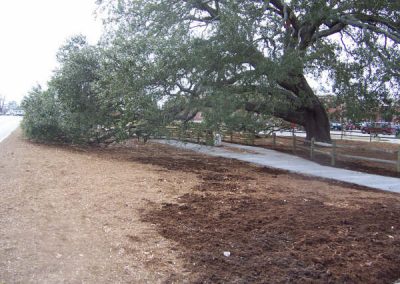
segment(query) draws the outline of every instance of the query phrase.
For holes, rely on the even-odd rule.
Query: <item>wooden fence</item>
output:
[[[166,128],[166,138],[169,139],[176,139],[181,141],[190,142],[201,144],[207,144],[212,145],[213,143],[213,136],[212,132],[208,132],[201,129],[197,129],[193,128],[185,129],[180,128],[171,126]]]
[[[352,155],[340,153],[340,149],[348,149],[359,150],[359,147],[348,145],[338,145],[334,139],[331,143],[325,143],[317,142],[313,139],[309,140],[294,135],[290,136],[278,136],[275,132],[271,135],[263,138],[261,143],[258,138],[249,139],[245,136],[240,138],[240,134],[224,136],[224,141],[228,142],[259,146],[267,146],[276,147],[280,144],[288,145],[294,154],[300,149],[310,152],[309,153],[310,160],[314,160],[316,154],[324,155],[330,157],[331,165],[335,166],[339,158],[343,158],[350,160],[366,161],[391,165],[395,167],[398,173],[400,173],[400,145],[397,151],[393,151],[370,147],[368,147],[368,151],[376,155],[384,154],[385,156],[391,155],[394,159],[381,159],[358,155]],[[286,139],[286,143],[279,142]],[[269,139],[268,143],[264,143]]]
[[[341,133],[335,133],[331,132],[331,138],[352,140],[352,138],[356,138],[358,140],[373,142],[379,142],[384,141],[387,139],[393,139],[400,140],[400,136],[390,135],[381,134],[377,133],[373,133],[367,134],[363,133],[359,130],[343,130],[339,132]],[[306,132],[298,131],[296,133],[304,133]]]
[[[393,155],[391,159],[381,159],[358,155],[352,155],[340,153],[340,149],[352,149],[356,150],[359,147],[347,145],[338,145],[334,139],[331,144],[318,142],[313,139],[310,141],[295,135],[295,133],[291,136],[279,136],[275,133],[262,138],[258,137],[252,133],[227,132],[223,132],[222,140],[226,142],[234,143],[257,146],[266,146],[274,148],[280,144],[285,144],[295,155],[298,150],[309,152],[309,156],[311,160],[315,159],[316,154],[323,155],[330,157],[330,165],[335,166],[340,158],[344,158],[349,160],[366,161],[390,165],[395,167],[398,173],[400,173],[400,148],[396,151],[392,151],[369,147],[367,151],[372,151],[378,154]],[[212,145],[213,143],[213,134],[200,129],[182,129],[175,127],[169,127],[167,130],[167,134],[166,138],[171,139],[176,139],[189,142]],[[287,142],[282,143],[282,140]]]

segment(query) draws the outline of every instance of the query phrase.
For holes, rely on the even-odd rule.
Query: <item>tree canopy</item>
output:
[[[206,97],[224,93],[234,97],[247,97],[243,108],[249,111],[272,114],[305,127],[308,138],[329,141],[329,128],[326,114],[310,86],[306,76],[311,76],[318,79],[323,71],[328,72],[334,83],[335,91],[345,96],[354,93],[362,97],[371,95],[385,97],[391,96],[397,99],[399,82],[400,5],[398,1],[242,1],[203,0],[169,1],[98,1],[109,13],[109,25],[115,31],[109,39],[115,47],[121,44],[146,49],[147,57],[140,65],[149,80],[146,84],[163,92],[165,96],[172,97],[178,94],[187,97],[187,102],[202,101]]]
[[[98,4],[106,15],[106,32],[98,46],[75,49],[76,43],[71,42],[67,53],[61,51],[59,58],[62,68],[56,72],[51,84],[56,90],[61,101],[65,104],[77,103],[83,113],[90,113],[91,125],[106,125],[104,117],[109,117],[112,127],[127,125],[133,119],[147,126],[147,132],[158,124],[165,124],[174,119],[188,120],[199,111],[203,111],[220,124],[228,124],[246,112],[256,117],[272,115],[304,126],[308,139],[314,138],[320,141],[330,141],[329,122],[325,110],[309,83],[311,77],[319,81],[323,74],[328,74],[333,84],[335,93],[344,100],[353,97],[360,101],[371,98],[378,98],[382,102],[394,104],[398,103],[400,76],[399,46],[400,40],[400,2],[388,0],[363,1],[251,0],[242,1],[206,0],[121,0],[117,1],[97,0]],[[104,111],[100,112],[92,111],[91,107]],[[118,112],[118,117],[109,115]]]

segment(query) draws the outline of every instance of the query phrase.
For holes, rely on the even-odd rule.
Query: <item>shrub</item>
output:
[[[25,113],[21,126],[26,136],[31,139],[42,141],[55,141],[64,140],[65,134],[60,125],[60,119],[61,109],[55,93],[51,89],[44,91],[39,87],[35,87],[23,101],[22,104],[22,108],[24,109]]]

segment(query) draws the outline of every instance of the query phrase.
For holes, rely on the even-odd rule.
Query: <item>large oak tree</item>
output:
[[[112,1],[98,0],[99,4],[109,12],[109,39],[115,45],[121,44],[129,49],[129,43],[137,50],[139,41],[146,58],[141,67],[149,85],[163,92],[167,97],[186,96],[185,102],[200,101],[206,97],[224,93],[248,98],[243,108],[249,111],[272,114],[283,119],[304,126],[309,139],[313,137],[320,141],[330,141],[329,122],[324,109],[307,80],[308,74],[318,79],[323,71],[328,72],[338,93],[354,92],[383,95],[396,95],[399,81],[399,55],[400,29],[399,2],[394,0],[324,1],[290,0],[252,0],[240,1],[218,0],[126,0]]]

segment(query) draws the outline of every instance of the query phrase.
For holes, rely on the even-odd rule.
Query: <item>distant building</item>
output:
[[[318,98],[325,108],[329,118],[332,121],[340,121],[343,117],[345,107],[343,104],[337,105],[336,100],[336,96],[332,94],[326,94],[328,95],[318,96]]]
[[[363,115],[357,119],[359,121],[382,121],[400,123],[400,108],[388,105],[381,104],[373,109],[369,109],[367,113],[363,113]],[[328,94],[330,95],[318,96],[320,101],[324,106],[328,115],[329,119],[332,121],[351,121],[352,119],[348,117],[347,108],[345,103],[338,104],[336,100],[336,96],[332,94]],[[356,120],[352,122],[357,122]]]

